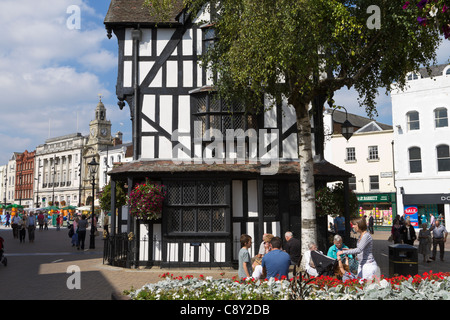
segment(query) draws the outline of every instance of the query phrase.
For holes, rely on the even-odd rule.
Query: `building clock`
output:
[[[107,129],[106,128],[102,128],[101,130],[101,134],[102,136],[106,136],[107,134]]]
[[[90,133],[93,138],[95,135],[95,128],[91,128]]]

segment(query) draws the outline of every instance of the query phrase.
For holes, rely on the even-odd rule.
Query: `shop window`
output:
[[[372,176],[368,177],[370,178],[370,190],[379,190],[379,177],[378,175],[376,176]]]
[[[229,188],[228,183],[224,181],[186,181],[182,182],[178,181],[165,183],[167,190],[166,211],[168,218],[168,233],[188,233],[192,234],[205,233],[221,233],[226,232],[226,218],[229,206],[226,199]]]
[[[412,111],[407,113],[408,130],[418,130],[420,129],[419,114],[417,111]]]
[[[438,167],[438,171],[450,171],[450,153],[449,146],[447,145],[441,145],[437,147],[437,155]]]
[[[409,159],[410,173],[417,173],[422,172],[421,159],[421,149],[417,147],[413,147],[408,150],[409,152]]]
[[[435,122],[435,127],[437,128],[444,127],[448,127],[448,118],[447,109],[445,108],[439,108],[434,110]]]

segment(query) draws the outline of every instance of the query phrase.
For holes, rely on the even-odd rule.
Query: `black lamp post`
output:
[[[95,190],[95,182],[96,174],[98,169],[99,163],[96,162],[95,157],[93,157],[91,161],[91,162],[88,163],[89,172],[92,180],[91,185],[92,183],[92,202],[91,225],[90,244],[89,249],[95,249],[95,241],[94,214],[95,206],[94,202],[95,196],[94,198]]]
[[[345,112],[346,119],[341,126],[341,133],[345,138],[348,141],[352,136],[354,131],[353,126],[348,119],[348,114],[346,109],[344,108],[346,107],[339,107],[342,108],[346,111]],[[334,109],[332,113],[332,121],[333,119],[334,111],[337,109]]]

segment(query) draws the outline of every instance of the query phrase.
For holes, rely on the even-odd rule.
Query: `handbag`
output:
[[[389,242],[392,242],[393,241],[393,237],[392,234],[391,234],[388,239]]]

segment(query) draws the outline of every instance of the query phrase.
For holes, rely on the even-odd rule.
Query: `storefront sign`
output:
[[[414,228],[419,228],[418,221],[418,207],[416,206],[405,206],[404,210],[405,216],[405,220],[408,216],[409,217],[411,224]]]
[[[373,195],[357,195],[357,200],[360,202],[390,202],[391,200],[391,199],[390,195],[386,194],[375,194]]]
[[[450,202],[450,194],[407,194],[403,195],[403,203],[408,205],[429,204],[449,204]]]

